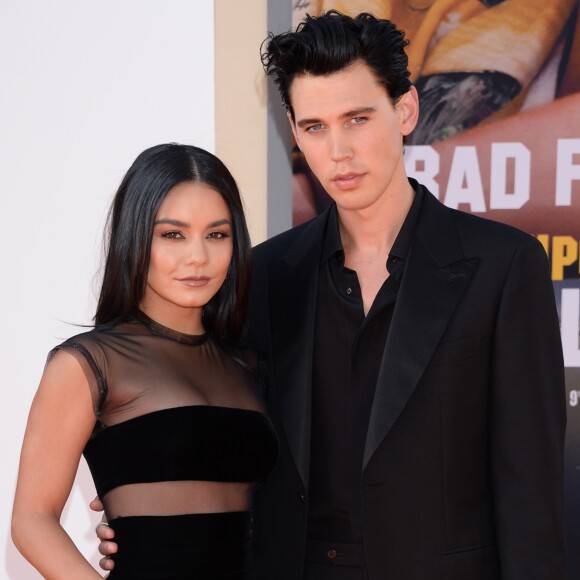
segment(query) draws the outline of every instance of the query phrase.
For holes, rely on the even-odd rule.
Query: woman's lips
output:
[[[207,285],[210,279],[209,277],[203,276],[197,277],[186,277],[178,279],[178,281],[188,286],[193,287],[202,287]]]

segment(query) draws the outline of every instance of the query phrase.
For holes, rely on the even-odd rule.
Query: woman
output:
[[[120,550],[110,579],[142,578],[203,578],[246,579],[252,577],[249,537],[252,486],[269,472],[277,456],[277,439],[265,414],[248,354],[233,348],[242,326],[248,284],[251,249],[239,193],[230,172],[216,157],[197,147],[169,144],[150,148],[137,157],[118,189],[109,214],[109,237],[103,281],[93,329],[70,339],[52,350],[30,413],[23,446],[14,507],[12,536],[19,550],[47,578],[87,579],[100,577],[75,547],[58,521],[71,488],[81,453],[85,455]]]

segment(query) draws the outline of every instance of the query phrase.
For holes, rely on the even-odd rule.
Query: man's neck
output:
[[[346,260],[351,255],[359,255],[367,253],[387,257],[409,211],[413,201],[415,193],[409,182],[407,181],[394,191],[387,191],[373,206],[360,210],[346,210],[338,206],[339,229]]]

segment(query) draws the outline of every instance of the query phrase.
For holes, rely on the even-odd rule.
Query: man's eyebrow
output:
[[[362,107],[350,110],[343,113],[339,115],[339,119],[345,119],[352,118],[366,114],[372,113],[376,112],[376,108],[371,106],[366,107]],[[299,128],[303,128],[306,126],[313,125],[321,123],[321,120],[318,118],[307,118],[299,120],[296,124]]]
[[[356,117],[367,114],[376,112],[376,108],[371,106],[362,107],[351,110],[341,114],[339,118],[343,119]]]
[[[309,118],[311,119],[306,118],[308,119],[302,119],[297,122],[297,126],[300,128],[304,128],[306,126],[310,125],[314,125],[320,123],[320,120],[315,118]]]

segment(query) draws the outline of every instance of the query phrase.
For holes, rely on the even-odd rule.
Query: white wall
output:
[[[9,522],[20,447],[28,410],[49,349],[79,329],[67,323],[89,323],[95,306],[93,277],[99,263],[101,232],[108,203],[124,173],[138,153],[151,145],[171,141],[192,143],[214,151],[214,0],[49,0],[22,0],[0,3],[0,439],[0,578],[23,580],[39,577],[15,550],[9,537]],[[98,559],[93,529],[99,518],[85,507],[96,492],[83,462],[62,522],[82,550],[95,564]]]

